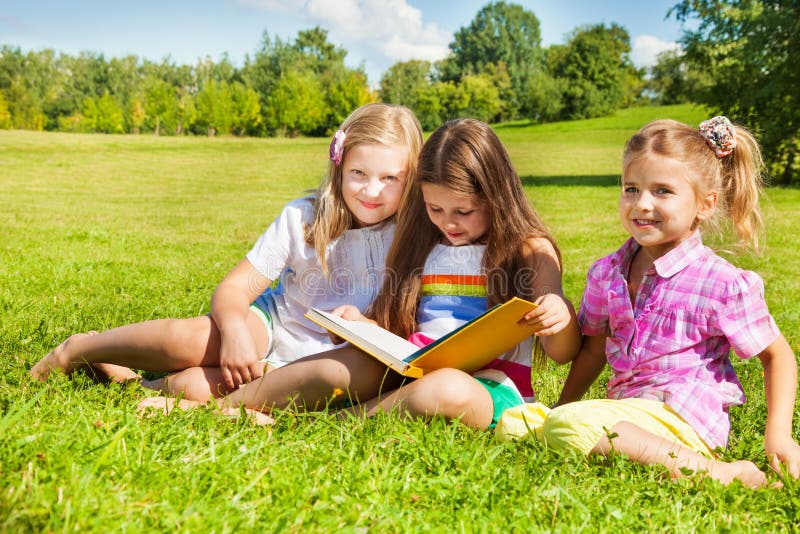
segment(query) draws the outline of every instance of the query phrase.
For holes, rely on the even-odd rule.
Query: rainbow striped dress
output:
[[[486,276],[482,271],[482,260],[486,245],[453,246],[437,244],[426,259],[422,277],[422,293],[417,312],[418,332],[411,337],[412,342],[423,345],[441,337],[487,310]],[[516,387],[527,403],[533,400],[534,394],[531,384],[532,346],[533,339],[529,338],[514,349],[502,355],[474,375]]]

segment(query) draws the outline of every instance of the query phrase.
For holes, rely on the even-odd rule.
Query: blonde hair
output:
[[[420,123],[411,110],[403,106],[375,103],[371,103],[360,107],[344,120],[340,129],[345,132],[342,161],[350,149],[360,144],[376,144],[388,147],[396,145],[401,145],[407,148],[407,183],[413,180],[416,171],[418,155],[423,141]],[[346,231],[354,227],[354,220],[344,201],[342,190],[342,165],[329,160],[327,176],[314,195],[314,221],[305,230],[305,241],[314,246],[324,273],[328,272],[326,253],[327,246]]]
[[[750,246],[758,251],[760,235],[764,228],[759,206],[762,183],[761,171],[763,162],[758,142],[749,131],[738,125],[734,126],[736,146],[729,155],[718,157],[698,129],[674,120],[657,120],[646,125],[627,141],[623,156],[623,177],[633,161],[650,154],[674,159],[688,166],[691,171],[688,177],[697,198],[703,198],[710,192],[717,192],[717,209],[714,216],[701,223],[714,231],[720,232],[720,213],[731,221],[740,247]]]
[[[421,273],[429,253],[442,238],[441,231],[429,220],[421,189],[421,183],[441,185],[459,194],[476,197],[489,209],[489,225],[486,236],[487,247],[483,257],[483,271],[487,276],[487,300],[489,306],[508,300],[513,296],[532,298],[529,274],[524,271],[523,246],[529,237],[542,237],[551,242],[561,262],[555,241],[527,200],[520,180],[503,145],[489,126],[475,119],[460,119],[447,122],[433,133],[422,148],[417,177],[405,190],[394,240],[387,257],[386,277],[382,288],[372,307],[371,314],[379,324],[403,337],[407,337],[416,330],[416,313],[421,293]]]

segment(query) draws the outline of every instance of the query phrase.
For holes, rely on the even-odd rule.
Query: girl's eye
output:
[[[442,208],[430,206],[428,206],[428,210],[434,213],[437,213],[442,211]]]
[[[386,176],[382,179],[384,179],[384,181],[390,182],[397,181],[398,179],[398,177],[390,175],[391,176]]]
[[[363,172],[361,170],[357,169],[351,169],[350,173],[351,172],[354,175],[358,176],[363,175]]]
[[[624,193],[629,194],[634,194],[638,192],[637,188],[632,186],[624,188]]]
[[[664,195],[672,193],[672,192],[670,189],[666,188],[657,188],[655,192],[660,195]]]
[[[457,212],[459,215],[466,216],[470,214],[473,213],[474,210],[463,211],[460,210]]]

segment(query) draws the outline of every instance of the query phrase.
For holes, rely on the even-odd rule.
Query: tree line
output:
[[[23,52],[6,44],[0,48],[0,127],[78,132],[232,135],[322,135],[330,133],[352,110],[364,103],[377,100],[407,105],[415,111],[426,129],[433,129],[449,118],[468,115],[488,122],[524,118],[540,121],[600,116],[636,101],[643,87],[643,72],[635,69],[629,59],[630,45],[627,30],[615,24],[577,28],[565,44],[542,48],[539,22],[534,14],[513,3],[496,2],[484,6],[469,25],[456,32],[449,57],[440,62],[410,61],[394,64],[384,75],[376,92],[369,87],[363,68],[348,68],[344,62],[346,51],[328,42],[327,31],[319,27],[299,32],[294,39],[271,38],[265,31],[258,49],[237,68],[225,56],[216,63],[207,57],[191,66],[175,64],[168,59],[157,63],[132,56],[106,59],[102,54],[85,52],[73,57],[50,50]]]
[[[11,128],[81,132],[272,136],[329,135],[355,107],[375,100],[406,105],[415,111],[425,129],[432,130],[451,117],[470,116],[490,123],[518,119],[540,122],[598,117],[635,104],[699,102],[748,126],[760,137],[771,173],[779,183],[793,183],[800,168],[800,71],[792,61],[800,52],[800,7],[796,0],[679,0],[667,13],[682,23],[690,21],[680,38],[681,50],[662,53],[650,71],[635,68],[629,57],[631,49],[628,31],[616,23],[582,26],[573,30],[562,44],[542,47],[539,21],[535,14],[516,4],[499,1],[484,5],[469,24],[455,32],[447,58],[436,62],[416,60],[395,63],[384,74],[376,91],[369,87],[364,69],[345,66],[346,50],[329,43],[326,30],[318,27],[298,32],[294,39],[272,38],[265,32],[257,49],[238,68],[225,56],[216,63],[207,57],[191,66],[145,60],[134,56],[107,59],[101,54],[85,52],[75,57],[48,50],[23,52],[8,45],[0,46],[0,128]]]

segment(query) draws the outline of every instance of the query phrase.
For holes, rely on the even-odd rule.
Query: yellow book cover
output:
[[[314,308],[310,309],[305,315],[310,320],[351,343],[401,374],[412,377],[421,377],[424,373],[441,368],[455,368],[471,373],[480,369],[533,334],[534,330],[531,326],[517,324],[525,315],[537,306],[532,302],[515,297],[508,301],[492,308],[427,346],[422,348],[374,324],[356,321],[349,321]]]

